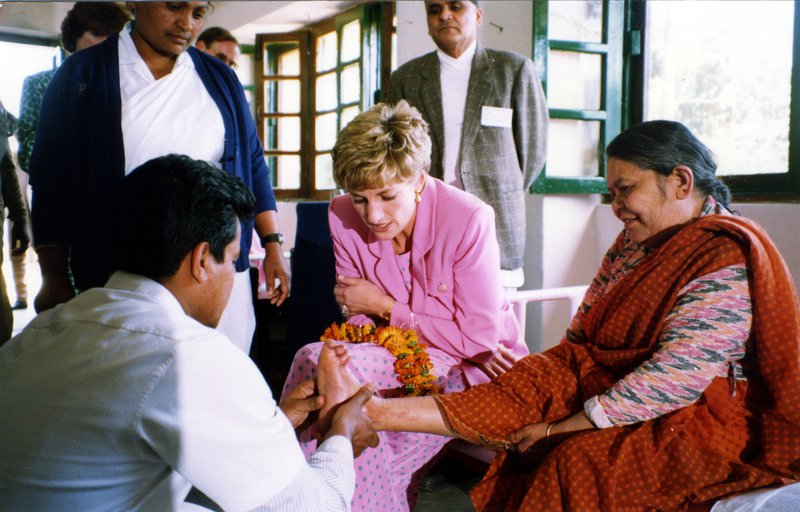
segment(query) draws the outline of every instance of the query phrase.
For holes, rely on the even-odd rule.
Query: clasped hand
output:
[[[350,315],[364,314],[365,315],[380,315],[386,308],[385,304],[392,299],[371,282],[362,278],[337,275],[334,290],[335,301],[342,307],[346,306]]]
[[[372,397],[374,390],[368,386],[364,386],[349,399],[341,404],[337,409],[333,417],[332,426],[328,433],[332,435],[343,435],[351,440],[355,457],[359,456],[368,447],[374,447],[378,445],[379,439],[374,427],[364,412],[364,405]],[[311,412],[321,409],[325,402],[324,397],[317,394],[316,386],[313,380],[307,380],[288,392],[281,401],[279,406],[294,427],[297,428],[305,422]]]
[[[512,351],[501,344],[498,345],[497,353],[488,362],[476,364],[487,376],[493,379],[506,372],[521,358]]]

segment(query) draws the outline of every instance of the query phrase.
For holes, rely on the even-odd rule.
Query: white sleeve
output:
[[[333,459],[337,464],[350,467],[340,475],[329,475],[326,469],[320,470],[306,462],[291,424],[277,406],[263,377],[251,360],[220,334],[181,343],[143,403],[136,428],[142,439],[160,458],[226,511],[250,510],[269,502],[289,489],[307,470],[320,474],[313,482],[303,482],[304,486],[319,488],[319,494],[348,492],[352,498],[354,481],[352,450],[331,449],[320,454],[320,460]]]

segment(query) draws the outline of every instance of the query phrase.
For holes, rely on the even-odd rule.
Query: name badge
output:
[[[511,128],[512,126],[513,110],[509,108],[487,106],[483,106],[481,114],[481,125],[485,126],[505,128]]]

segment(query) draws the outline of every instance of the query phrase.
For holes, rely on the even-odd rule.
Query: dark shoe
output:
[[[420,486],[421,491],[434,492],[442,489],[448,484],[448,479],[444,473],[436,468],[434,468],[421,479]]]
[[[20,310],[27,309],[28,306],[27,301],[21,300],[17,300],[17,302],[12,306],[12,310]]]

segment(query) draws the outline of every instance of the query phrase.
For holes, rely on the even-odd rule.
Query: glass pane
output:
[[[265,113],[300,113],[300,80],[290,79],[288,80],[264,80],[264,89]]]
[[[282,117],[280,118],[264,118],[264,132],[265,136],[264,145],[264,150],[293,151],[299,151],[301,147],[300,144],[300,117]]]
[[[342,110],[341,115],[341,127],[345,126],[356,116],[360,113],[360,108],[357,106],[351,106],[353,107],[348,107]]]
[[[337,188],[333,179],[332,160],[330,153],[326,153],[317,156],[315,160],[315,171],[316,175],[315,180],[315,188],[318,190],[332,190]]]
[[[264,76],[277,75],[300,75],[299,59],[300,55],[299,48],[299,42],[271,42],[264,45]]]
[[[674,119],[683,123],[717,155],[720,175],[772,173],[788,172],[790,99],[794,2],[742,1],[734,2],[718,1],[688,2],[648,2],[646,55],[645,62],[649,61],[645,94],[645,119]]]
[[[275,178],[274,187],[277,189],[300,189],[300,155],[272,155],[267,157],[267,162]]]
[[[602,42],[602,0],[560,0],[555,2],[548,2],[548,35],[549,39],[584,42]]]
[[[337,94],[336,73],[329,73],[316,78],[316,110],[319,111],[334,110],[337,106]]]
[[[341,62],[347,62],[359,58],[361,54],[360,39],[360,20],[355,20],[345,25],[342,29]]]
[[[342,71],[341,76],[342,95],[341,102],[344,103],[352,103],[360,100],[360,95],[361,88],[360,79],[360,67],[358,63],[356,63],[345,67]]]
[[[321,151],[332,149],[336,141],[337,129],[337,113],[333,113],[317,116],[315,125],[316,150]]]
[[[599,175],[599,159],[598,150],[600,138],[600,122],[564,119],[550,119],[547,159],[547,175],[562,177],[595,177]]]
[[[316,51],[317,51],[316,60],[316,67],[317,71],[324,71],[335,68],[337,64],[337,35],[335,31],[333,31],[322,35],[317,38]]]
[[[550,108],[601,110],[601,89],[602,59],[601,55],[574,52],[550,50],[549,54],[548,69],[548,104]]]

